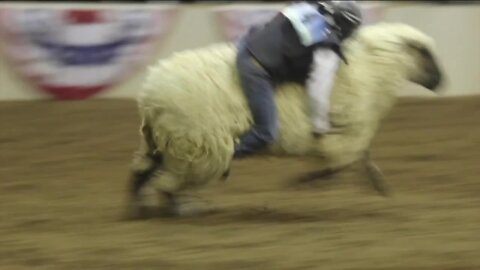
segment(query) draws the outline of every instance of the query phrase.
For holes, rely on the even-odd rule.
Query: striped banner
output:
[[[36,85],[38,89],[51,94],[54,98],[67,100],[86,99],[112,87],[129,78],[138,70],[144,67],[156,51],[158,46],[172,30],[177,14],[176,8],[153,10],[83,9],[33,8],[6,8],[0,10],[0,30],[3,52],[10,62],[10,66],[24,78]]]

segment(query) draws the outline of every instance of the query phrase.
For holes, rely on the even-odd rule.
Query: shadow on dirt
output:
[[[148,209],[148,214],[143,217],[129,221],[141,222],[145,220],[157,220],[160,222],[177,223],[182,224],[187,223],[191,225],[210,226],[221,226],[229,224],[269,224],[276,223],[280,224],[311,223],[330,223],[358,221],[364,219],[370,220],[375,219],[389,220],[396,222],[404,221],[409,218],[400,215],[393,210],[383,209],[371,210],[373,209],[346,209],[342,208],[318,210],[308,212],[302,211],[296,212],[278,209],[263,207],[246,207],[244,208],[235,208],[213,209],[198,215],[193,216],[179,217],[158,208],[152,208]]]

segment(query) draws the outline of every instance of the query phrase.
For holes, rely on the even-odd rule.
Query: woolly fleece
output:
[[[176,191],[186,186],[202,184],[220,177],[230,165],[235,141],[251,126],[251,115],[241,89],[235,65],[236,50],[232,43],[221,43],[202,48],[180,52],[151,66],[138,98],[139,109],[144,125],[151,127],[157,150],[163,153],[165,161],[164,167],[157,179],[159,189],[167,191]],[[320,139],[314,139],[311,134],[311,123],[307,99],[304,88],[300,85],[292,83],[282,85],[277,88],[276,100],[280,121],[280,138],[264,154],[279,156],[290,155],[320,157],[318,166],[341,167],[360,159],[369,147],[383,118],[388,114],[395,102],[397,89],[406,81],[423,76],[416,58],[408,52],[406,43],[414,42],[434,51],[433,42],[429,37],[408,25],[396,23],[380,23],[361,28],[356,36],[345,43],[345,52],[350,65],[342,64],[338,72],[331,102],[331,120],[334,125],[340,127],[340,133],[327,135]]]

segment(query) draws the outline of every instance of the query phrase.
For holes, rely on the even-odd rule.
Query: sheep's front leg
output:
[[[329,166],[323,169],[316,171],[311,172],[304,174],[299,177],[295,179],[295,183],[292,185],[296,185],[300,184],[300,185],[312,183],[317,182],[315,181],[329,180],[337,174],[345,170],[350,168],[353,164],[352,162],[351,164],[340,166]]]
[[[391,189],[390,185],[386,179],[378,166],[374,163],[370,157],[370,153],[371,152],[367,151],[363,159],[363,163],[364,167],[365,168],[369,179],[374,188],[381,194],[385,196],[389,196],[391,193]]]
[[[329,168],[328,168],[317,171],[310,172],[302,175],[297,179],[297,183],[304,184],[312,182],[319,180],[324,180],[328,179],[333,176],[337,173],[343,170],[339,168],[335,169]]]

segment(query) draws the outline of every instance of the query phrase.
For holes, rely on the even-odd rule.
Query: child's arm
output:
[[[307,92],[310,99],[310,102],[312,114],[312,120],[314,129],[314,133],[320,134],[325,133],[330,129],[329,113],[330,109],[330,97],[334,84],[338,67],[341,60],[337,53],[330,49],[326,48],[320,48],[314,52],[312,68],[306,83]]]

